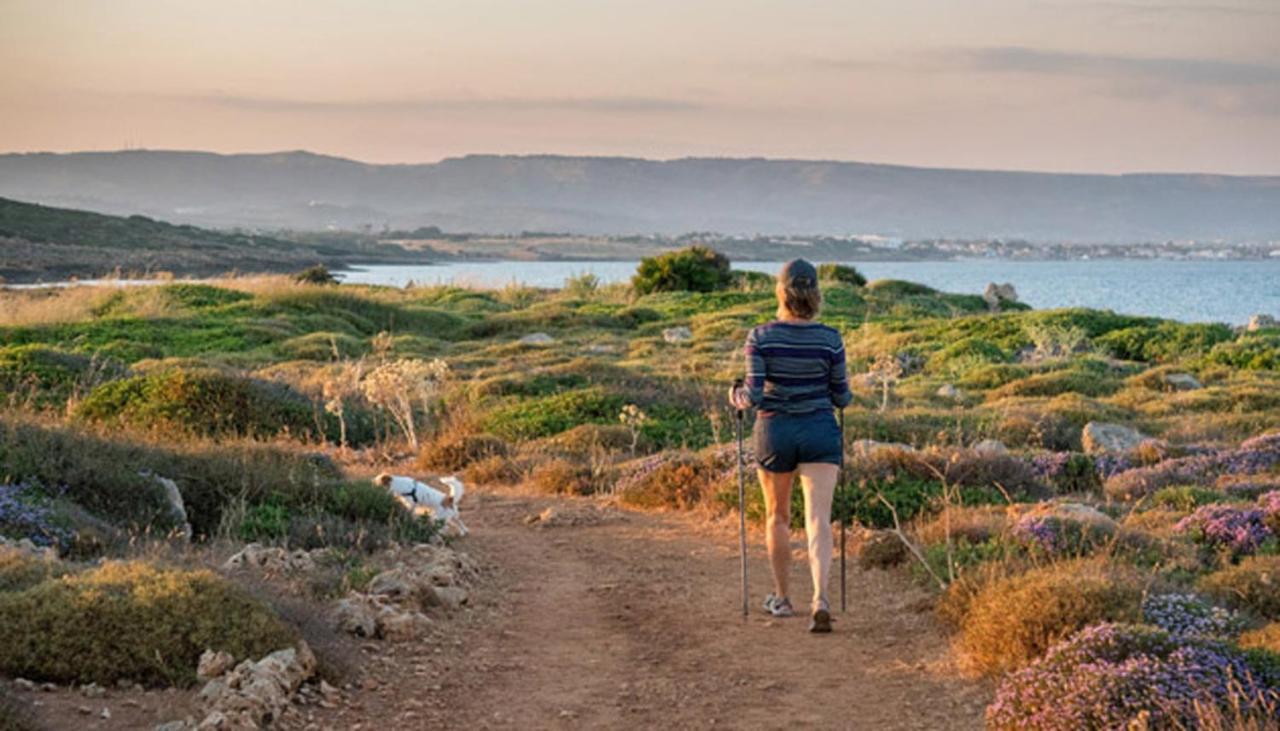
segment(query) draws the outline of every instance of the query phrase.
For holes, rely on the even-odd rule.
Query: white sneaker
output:
[[[765,598],[763,604],[764,610],[776,618],[782,618],[794,616],[794,611],[792,605],[787,597],[779,597],[770,592]]]

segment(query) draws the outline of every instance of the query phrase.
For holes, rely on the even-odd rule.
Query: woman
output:
[[[842,337],[835,329],[815,321],[822,301],[815,267],[801,258],[788,262],[778,275],[776,289],[778,308],[777,320],[752,329],[745,344],[746,374],[744,385],[730,389],[730,401],[736,409],[759,408],[752,439],[766,508],[766,540],[775,590],[764,599],[764,609],[777,618],[794,614],[788,594],[790,563],[790,510],[793,481],[798,474],[804,495],[806,530],[813,590],[810,632],[831,632],[831,617],[826,591],[832,554],[831,511],[833,495],[844,451],[834,411],[851,402]]]

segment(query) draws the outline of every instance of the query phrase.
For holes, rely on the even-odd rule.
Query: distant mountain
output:
[[[626,158],[476,155],[417,165],[375,165],[303,152],[250,155],[224,155],[196,152],[126,151],[98,153],[0,155],[0,196],[114,213],[137,213],[203,225],[305,228],[413,227],[433,224],[446,230],[497,233],[536,231],[630,234],[716,231],[728,234],[879,234],[909,238],[1023,238],[1036,241],[1135,242],[1175,239],[1280,240],[1280,178],[1185,174],[1086,175],[935,169],[829,161],[694,158],[663,161]]]
[[[175,225],[137,215],[122,217],[38,205],[0,198],[0,278],[13,282],[79,276],[96,276],[119,270],[127,274],[166,271],[182,274],[212,274],[235,270],[251,272],[296,270],[317,263],[340,265],[353,261],[395,261],[420,260],[393,246],[371,248],[348,240],[320,243],[291,241],[279,238],[235,232],[208,230],[189,225]]]

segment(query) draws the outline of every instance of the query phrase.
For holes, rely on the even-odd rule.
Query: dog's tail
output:
[[[455,507],[458,505],[465,492],[464,483],[455,476],[451,475],[440,479],[441,483],[449,486],[451,493],[452,501]]]

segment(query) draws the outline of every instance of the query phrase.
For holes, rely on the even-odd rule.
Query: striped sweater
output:
[[[814,322],[775,321],[754,328],[748,335],[744,349],[746,358],[746,384],[751,402],[758,407],[762,415],[779,413],[800,414],[846,406],[851,400],[842,337],[834,328]]]

